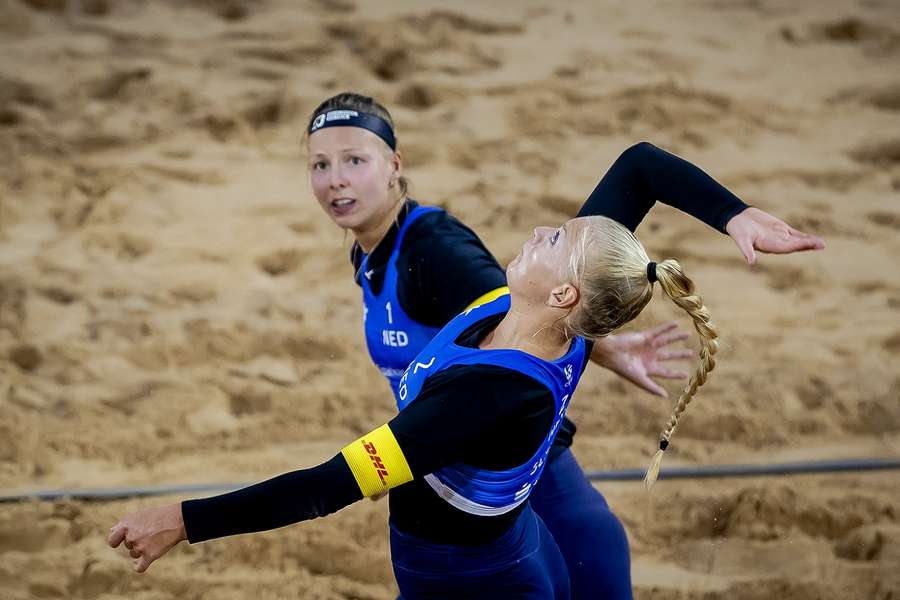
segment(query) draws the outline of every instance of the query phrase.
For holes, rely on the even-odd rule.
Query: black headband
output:
[[[388,122],[375,114],[361,112],[350,109],[334,109],[316,115],[309,126],[308,133],[311,134],[320,129],[339,126],[364,128],[379,136],[392,150],[396,151],[396,139],[392,128]]]
[[[657,262],[650,261],[647,266],[647,276],[648,280],[651,284],[657,281],[657,277],[656,270]]]

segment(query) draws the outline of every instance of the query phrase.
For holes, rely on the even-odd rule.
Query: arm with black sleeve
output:
[[[480,448],[484,455],[494,455],[492,444],[500,429],[524,421],[522,435],[535,449],[552,421],[553,405],[546,400],[547,391],[526,376],[498,367],[477,366],[454,372],[443,372],[429,379],[418,398],[391,420],[347,445],[340,453],[321,465],[288,473],[236,491],[204,499],[183,501],[181,507],[187,539],[192,543],[231,535],[268,530],[327,515],[363,498],[403,484],[450,464],[469,458],[473,448]],[[516,402],[509,402],[509,392],[520,389],[525,397]],[[540,419],[533,418],[537,412],[546,412]],[[523,413],[530,416],[524,419],[516,417]],[[528,458],[528,453],[511,459]]]
[[[613,164],[584,203],[577,216],[606,216],[634,231],[657,200],[683,211],[721,232],[726,233],[725,227],[732,218],[749,207],[732,193],[695,165],[647,142],[641,142],[626,149]]]

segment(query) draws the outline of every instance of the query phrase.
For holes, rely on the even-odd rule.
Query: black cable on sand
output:
[[[660,471],[659,479],[688,479],[775,476],[848,472],[858,472],[900,469],[900,459],[849,459],[760,464],[744,464],[668,467]],[[139,487],[118,487],[75,489],[50,489],[25,491],[14,493],[0,493],[0,503],[11,502],[69,500],[104,501],[138,497],[230,491],[247,486],[249,482],[237,483],[188,484]],[[589,471],[584,474],[593,481],[641,481],[645,473],[645,469],[625,469],[612,471]]]

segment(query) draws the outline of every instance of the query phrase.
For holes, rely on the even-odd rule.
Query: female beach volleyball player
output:
[[[268,529],[327,514],[363,497],[399,486],[391,496],[391,544],[395,571],[403,597],[567,598],[566,566],[554,541],[526,501],[545,466],[572,393],[592,348],[589,339],[601,338],[636,316],[651,297],[653,282],[658,279],[665,293],[690,314],[701,337],[701,365],[676,407],[662,439],[666,444],[686,403],[712,367],[716,341],[708,314],[675,260],[652,264],[629,230],[604,217],[576,218],[558,229],[539,228],[507,269],[510,292],[454,318],[415,358],[395,385],[401,411],[394,419],[351,444],[324,465],[288,474],[230,494],[134,513],[110,530],[110,545],[126,542],[140,572],[182,539],[197,541],[238,533]],[[346,206],[351,194],[367,190],[338,187],[348,193],[337,204]],[[333,130],[369,129],[364,122]],[[346,160],[347,168],[366,164],[353,158]],[[389,177],[398,170],[386,168],[381,172]],[[385,177],[386,189],[398,185]]]
[[[443,213],[429,213],[416,220],[409,218],[410,213],[417,207],[411,202],[404,203],[405,193],[403,181],[400,177],[399,154],[394,153],[392,147],[393,133],[388,120],[384,120],[389,129],[374,132],[368,123],[353,121],[344,123],[344,127],[337,128],[325,127],[323,131],[310,136],[310,150],[329,131],[354,133],[358,137],[347,147],[354,152],[337,152],[335,160],[325,151],[325,162],[313,155],[313,186],[320,201],[338,224],[353,230],[361,247],[373,251],[367,256],[355,253],[356,262],[367,261],[369,269],[362,270],[363,281],[373,281],[372,288],[381,280],[383,290],[391,276],[389,271],[385,277],[385,266],[394,268],[400,276],[394,280],[392,291],[398,302],[391,308],[396,312],[398,305],[408,316],[415,312],[416,304],[409,304],[409,298],[415,293],[422,291],[423,274],[444,256],[439,253],[430,255],[423,251],[420,256],[403,256],[404,249],[411,254],[410,249],[427,249],[421,242],[428,237],[429,226],[436,236],[430,238],[430,242],[445,249],[451,267],[454,260],[461,261],[481,254],[483,269],[478,269],[478,262],[469,261],[467,265],[473,270],[465,273],[462,269],[451,270],[451,275],[459,274],[465,278],[456,280],[457,284],[448,286],[446,296],[425,296],[441,309],[452,311],[457,309],[445,307],[455,301],[464,307],[472,297],[477,297],[477,285],[483,280],[477,276],[481,270],[490,271],[496,264],[474,235],[460,224]],[[693,166],[648,145],[639,145],[626,152],[609,171],[583,208],[581,213],[587,213],[594,209],[603,210],[632,227],[636,226],[657,196],[696,215],[698,204],[691,202],[690,195],[695,193],[714,200],[718,197],[734,198]],[[821,240],[792,230],[780,221],[754,209],[747,209],[729,220],[727,211],[707,211],[707,216],[713,215],[707,222],[722,229],[721,223],[727,223],[727,228],[750,263],[754,260],[753,249],[775,252],[787,252],[821,246]],[[554,484],[554,496],[547,495],[555,504],[557,511],[576,523],[585,521],[585,515],[566,510],[567,502],[572,494],[576,497],[587,487],[589,500],[596,505],[596,497],[605,510],[605,504],[600,496],[591,497],[591,493],[596,494],[586,481],[577,464],[562,444],[556,444],[564,449],[557,453],[542,481],[546,482],[553,474],[554,464],[575,468],[560,469],[564,476],[559,476]],[[120,534],[127,540],[138,540],[137,550],[132,549],[132,554],[141,557],[138,567],[145,567],[161,553],[158,546],[153,546],[161,537],[152,538],[141,537],[140,519],[132,520],[131,536],[127,536],[122,528],[115,529],[110,541],[115,541],[115,536]],[[315,179],[317,171],[329,171],[340,171],[330,197],[321,195]],[[591,546],[590,555],[585,557],[589,562],[599,557],[602,562],[609,562],[609,555],[614,553],[609,546]],[[522,397],[547,397],[546,386],[538,392],[534,379],[524,382]],[[649,374],[655,374],[651,363],[650,373],[640,364],[637,373],[621,370],[628,376],[640,383]],[[395,502],[401,510],[404,505],[403,499],[404,493],[398,501],[396,493],[392,501],[392,521],[403,520],[395,509]],[[403,275],[408,272],[413,273],[419,278],[415,283],[421,284],[417,290],[408,285],[413,278],[406,280],[405,294]],[[587,597],[621,597],[607,594],[600,588],[594,588]],[[624,576],[627,584],[627,545],[622,531],[619,536],[623,544],[625,565]],[[536,504],[542,488],[551,487],[543,483],[531,492],[531,500]],[[359,114],[372,113],[376,111],[359,111],[360,106],[343,104],[344,109]],[[583,561],[570,562],[569,567],[575,577]],[[454,255],[453,251],[461,249],[471,250],[475,248],[476,253],[462,256]],[[388,325],[394,325],[391,321],[396,318],[386,305],[383,310],[387,313]],[[432,493],[430,504],[448,510]],[[485,278],[481,289],[492,289],[490,278]],[[404,228],[404,223],[413,223],[405,230],[406,238],[396,230]],[[397,333],[404,330],[397,326],[394,330],[394,340],[402,339]],[[621,529],[614,517],[609,513],[604,520],[611,521]],[[447,239],[456,243],[441,244],[441,235],[445,235]],[[405,261],[407,269],[397,269],[396,265],[401,261]],[[579,531],[589,537],[594,532],[587,528]],[[666,191],[666,183],[678,183],[672,190]],[[381,251],[381,266],[376,265],[374,260]],[[469,298],[459,298],[459,291],[470,294]],[[410,344],[407,333],[407,344],[395,346],[401,349]],[[268,522],[262,528],[279,526]],[[239,531],[252,530],[255,526],[247,526]],[[415,240],[418,236],[419,244],[401,240]],[[454,532],[452,525],[456,521],[450,521],[449,531]],[[450,298],[445,304],[440,301],[443,297]],[[682,185],[682,193],[677,189],[678,185]],[[440,282],[433,282],[437,290]],[[402,530],[398,529],[394,527],[398,536]],[[313,133],[323,128],[320,124]],[[380,177],[381,185],[375,185]],[[419,258],[417,263],[410,258]],[[410,319],[415,326],[417,320]],[[567,441],[571,444],[571,433]],[[129,523],[127,518],[121,525]],[[737,201],[737,207],[744,207]],[[316,113],[323,114],[327,120],[327,113]],[[426,440],[432,436],[423,436]],[[373,358],[378,359],[373,351]],[[595,348],[594,357],[598,354]],[[451,285],[454,280],[450,277]]]
[[[420,205],[409,199],[391,116],[385,108],[370,97],[345,92],[326,100],[313,112],[308,127],[310,182],[323,211],[340,227],[352,231],[356,239],[351,255],[365,305],[365,332],[370,355],[397,395],[399,380],[407,366],[436,332],[464,309],[496,296],[506,284],[504,271],[474,232],[444,211]],[[647,143],[632,146],[620,156],[594,190],[580,214],[606,215],[634,230],[658,198],[731,235],[750,264],[755,261],[754,250],[785,253],[822,246],[820,239],[795,230],[759,209],[750,208],[696,167]],[[599,492],[588,482],[570,450],[576,426],[565,418],[549,454],[550,462],[529,500],[555,537],[567,562],[575,599],[626,599],[631,597],[629,552],[625,531]],[[666,325],[648,332],[609,336],[596,340],[590,358],[652,393],[664,396],[666,392],[650,376],[673,378],[686,376],[662,365],[661,361],[686,357],[687,350],[667,350],[666,344],[687,337]]]
[[[124,541],[140,572],[184,538],[196,542],[223,536],[270,529],[329,514],[353,502],[390,489],[391,556],[401,596],[407,600],[419,598],[570,598],[570,584],[565,561],[553,537],[527,501],[547,462],[549,451],[591,351],[591,340],[603,337],[636,317],[652,297],[654,281],[691,317],[701,339],[700,366],[676,406],[662,439],[667,442],[686,403],[714,365],[716,333],[707,310],[676,260],[652,263],[635,237],[623,226],[605,217],[580,217],[557,228],[539,227],[507,268],[508,293],[460,314],[438,333],[412,361],[397,384],[400,411],[396,417],[344,447],[339,454],[319,466],[289,473],[235,492],[139,512],[124,518],[110,529],[109,542],[114,548]]]

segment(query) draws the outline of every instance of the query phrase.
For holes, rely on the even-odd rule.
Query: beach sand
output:
[[[617,155],[644,139],[702,166],[741,198],[827,240],[826,251],[784,257],[764,256],[750,269],[729,239],[669,207],[657,205],[637,232],[653,258],[679,258],[709,308],[722,336],[718,366],[685,415],[663,466],[900,456],[900,74],[900,5],[891,1],[825,2],[695,0],[669,3],[581,2],[394,2],[234,0],[183,2],[0,0],[0,490],[252,481],[317,463],[394,414],[391,394],[365,353],[360,295],[347,260],[350,240],[320,211],[307,184],[303,134],[310,111],[325,97],[350,88],[376,96],[392,110],[414,198],[449,209],[475,229],[505,265],[537,224],[557,225],[572,216]],[[702,600],[767,598],[898,600],[900,587],[900,474],[880,473],[658,482],[651,501],[639,483],[599,484],[630,540],[637,599]],[[68,501],[0,504],[0,598],[223,598],[394,599],[387,540],[387,502],[361,502],[327,518],[257,535],[180,546],[140,577],[105,541],[108,527],[128,512],[178,497],[92,503]],[[573,451],[587,470],[646,466],[670,405],[594,367],[585,374],[569,413],[579,427]],[[631,329],[687,317],[658,297]]]

